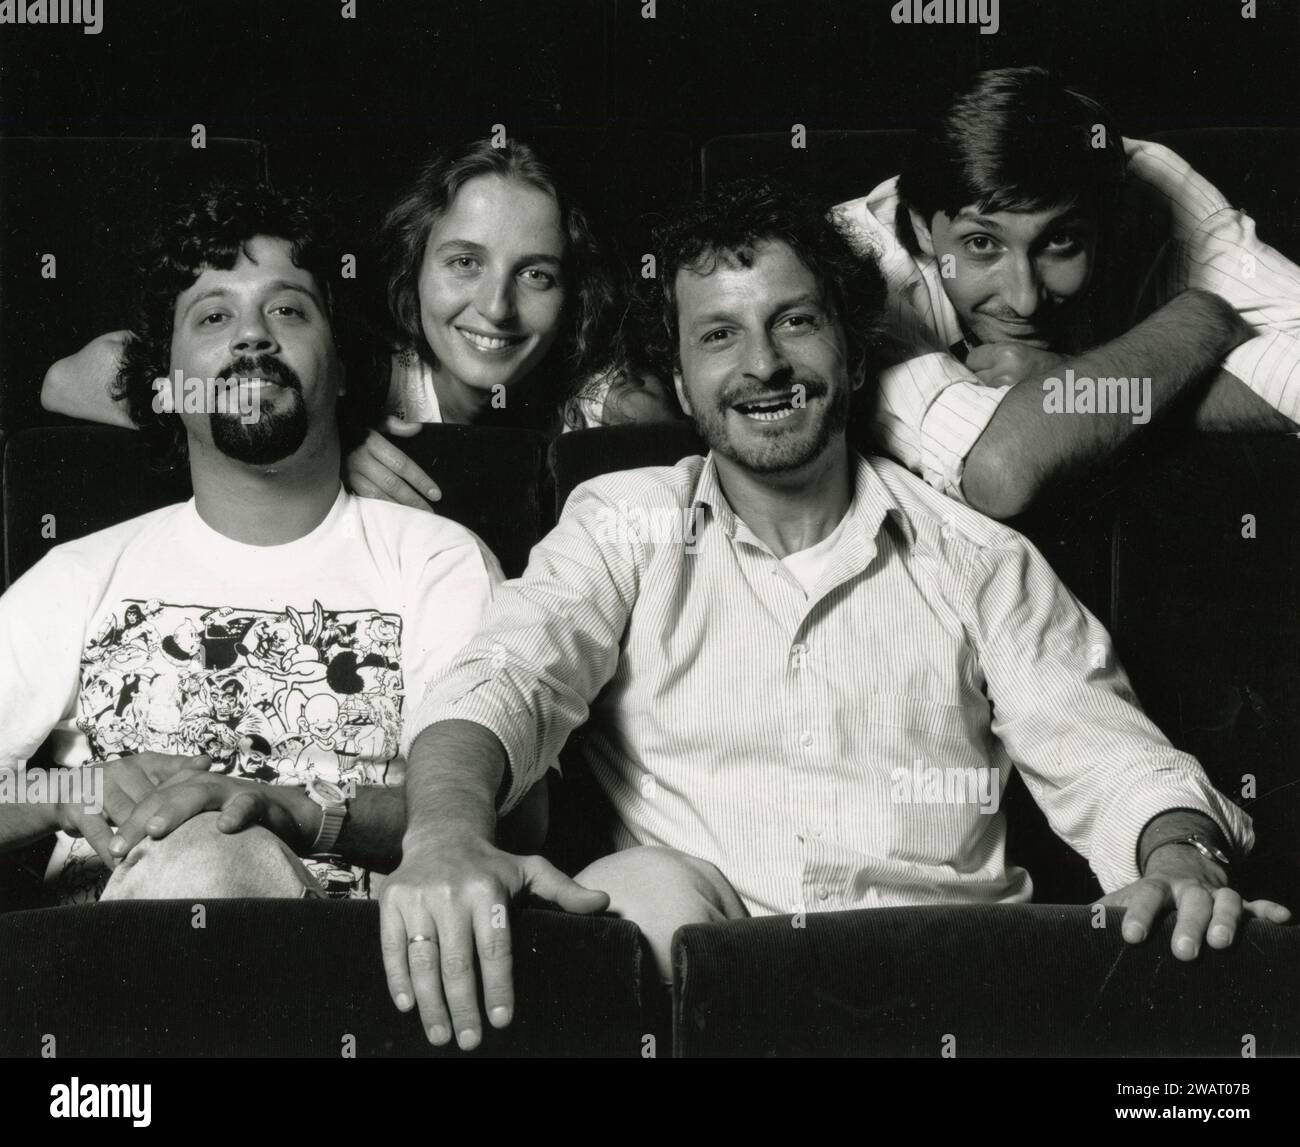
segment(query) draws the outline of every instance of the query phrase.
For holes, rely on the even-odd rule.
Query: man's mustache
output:
[[[302,391],[301,380],[291,366],[269,353],[255,357],[245,356],[234,360],[220,372],[220,377],[227,380],[237,378],[261,378],[291,390]]]
[[[830,386],[820,377],[791,377],[788,381],[773,379],[765,385],[750,385],[740,389],[726,392],[721,396],[719,405],[724,408],[755,401],[783,391],[794,391],[800,387],[805,400],[825,397],[829,394]]]

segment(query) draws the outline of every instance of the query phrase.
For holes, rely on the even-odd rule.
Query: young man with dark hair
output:
[[[64,783],[42,801],[0,804],[0,849],[58,834],[47,878],[55,900],[256,895],[369,895],[371,870],[388,871],[400,856],[405,705],[471,634],[500,574],[494,559],[470,532],[443,518],[346,494],[339,481],[340,421],[347,421],[349,381],[338,344],[329,270],[339,262],[309,204],[262,188],[218,187],[199,196],[160,232],[150,252],[141,311],[117,383],[138,424],[187,457],[195,497],[56,547],[0,597],[0,768],[12,784],[47,736]]]
[[[1101,466],[1152,422],[1186,411],[1200,429],[1294,431],[1300,415],[1300,270],[1256,237],[1253,223],[1171,150],[1158,144],[1123,138],[1103,107],[1038,67],[988,70],[955,98],[942,120],[921,134],[905,170],[867,195],[834,209],[862,243],[877,254],[889,286],[889,323],[907,348],[881,376],[877,434],[881,447],[938,488],[997,518],[1012,516],[1028,508],[1048,485],[1080,468]]]
[[[1056,831],[1089,859],[1111,905],[1127,907],[1124,938],[1140,942],[1161,914],[1177,907],[1173,949],[1182,960],[1231,943],[1243,913],[1283,921],[1287,910],[1264,900],[1245,906],[1229,885],[1226,853],[1251,847],[1249,818],[1214,789],[1196,761],[1169,744],[1138,708],[1101,625],[1061,585],[1042,556],[1020,535],[949,499],[890,461],[856,455],[845,439],[852,401],[873,384],[870,368],[886,290],[873,260],[858,257],[822,208],[761,183],[721,189],[686,211],[656,238],[677,392],[711,450],[675,465],[609,474],[577,487],[554,530],[533,551],[525,576],[501,589],[478,634],[432,686],[413,718],[403,862],[381,894],[382,943],[391,992],[400,1009],[418,1004],[432,1042],[479,1043],[478,966],[490,1022],[508,1024],[514,1007],[505,901],[528,888],[574,911],[612,910],[639,923],[667,979],[669,942],[677,925],[765,914],[918,904],[1020,902],[1032,897],[1030,875],[1005,863],[1006,823],[997,806],[1012,765],[1020,767]],[[495,843],[495,823],[539,783],[571,731],[586,723],[581,752],[616,814],[616,851],[569,880],[536,858],[515,857]]]

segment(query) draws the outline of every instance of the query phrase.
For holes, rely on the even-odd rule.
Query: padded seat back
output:
[[[548,452],[548,465],[554,489],[556,519],[560,514],[569,496],[577,485],[605,473],[636,468],[672,465],[685,456],[705,453],[706,449],[692,423],[684,420],[672,423],[643,424],[574,431],[554,438]]]
[[[207,901],[201,927],[190,901],[124,901],[0,914],[0,975],[9,989],[0,998],[0,1056],[38,1057],[48,1033],[55,1033],[58,1057],[202,1058],[239,1057],[338,1057],[351,1048],[356,1057],[457,1057],[455,1043],[440,1049],[429,1044],[415,1012],[399,1013],[387,993],[381,957],[377,902],[236,899]],[[639,931],[628,921],[526,909],[512,918],[515,986],[518,1004],[513,1024],[502,1032],[485,1025],[481,1054],[509,1057],[640,1056],[647,1025],[641,991],[646,961]]]
[[[192,496],[188,467],[165,471],[151,463],[142,434],[121,428],[83,425],[32,428],[13,435],[4,445],[3,496],[6,588],[53,547]]]
[[[188,468],[164,472],[151,464],[141,435],[125,429],[83,425],[33,428],[12,436],[4,448],[5,586],[11,583],[53,546],[191,496]],[[415,439],[394,440],[440,483],[444,494],[438,512],[476,532],[497,556],[509,576],[521,572],[532,545],[540,538],[543,524],[543,485],[545,438],[533,431],[429,424]]]
[[[799,928],[788,915],[679,928],[674,939],[674,1051],[678,1057],[866,1056],[940,1058],[946,1034],[955,1036],[957,1058],[1045,1056],[1241,1056],[1243,1032],[1254,1035],[1260,1057],[1300,1055],[1300,979],[1294,973],[1300,954],[1300,930],[1249,920],[1231,953],[1207,952],[1190,964],[1171,954],[1172,916],[1141,945],[1128,945],[1121,936],[1122,913],[1110,909],[1100,929],[1088,908],[1037,905],[898,908],[807,914]]]
[[[508,577],[518,576],[525,568],[530,550],[549,526],[549,497],[545,468],[546,440],[542,434],[528,429],[438,424],[426,424],[415,438],[390,439],[438,483],[443,495],[435,511],[473,530],[493,550]]]
[[[1148,713],[1175,743],[1198,757],[1217,786],[1254,816],[1259,843],[1256,857],[1245,866],[1249,893],[1287,901],[1300,893],[1300,772],[1294,747],[1300,742],[1300,503],[1300,442],[1291,436],[1205,435],[1164,460],[1148,482],[1132,487],[1116,520],[1113,539],[1113,627],[1119,654]]]

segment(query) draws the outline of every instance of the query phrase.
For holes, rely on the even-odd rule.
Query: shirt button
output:
[[[829,898],[829,889],[824,885],[820,885],[816,890],[816,894],[819,900],[824,901]]]
[[[813,737],[810,731],[804,730],[799,737],[799,743],[804,749],[811,747],[813,743]]]

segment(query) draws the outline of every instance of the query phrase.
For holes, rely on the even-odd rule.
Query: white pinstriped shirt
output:
[[[1030,877],[1004,861],[1004,816],[980,812],[974,788],[945,780],[981,776],[1000,795],[1014,760],[1057,832],[1088,858],[1107,892],[1137,880],[1136,844],[1148,819],[1172,807],[1195,808],[1213,817],[1240,848],[1253,842],[1249,817],[1215,791],[1195,759],[1173,748],[1136,706],[1103,627],[1064,588],[1041,555],[1022,536],[939,494],[889,460],[858,460],[846,526],[811,596],[728,506],[711,459],[695,456],[675,465],[608,474],[575,489],[556,528],[534,549],[525,575],[499,590],[477,635],[428,690],[407,735],[441,719],[469,719],[494,731],[510,755],[509,809],[544,773],[571,732],[589,718],[583,751],[619,816],[618,846],[654,843],[716,863],[755,914],[887,905],[1028,900]],[[694,545],[672,540],[670,525],[695,512]]]
[[[1152,142],[1124,139],[1128,174],[1115,228],[1110,268],[1103,269],[1093,300],[1106,308],[1091,315],[1092,345],[1116,337],[1183,290],[1197,287],[1223,296],[1258,333],[1228,355],[1223,367],[1286,417],[1300,423],[1300,269],[1256,237],[1254,223],[1171,149]],[[876,252],[888,287],[888,316],[893,330],[919,353],[881,373],[878,436],[880,447],[948,495],[959,499],[965,460],[1010,387],[987,387],[951,351],[964,337],[933,256],[913,256],[896,240],[895,219],[899,204],[895,176],[864,197],[833,208],[858,239]]]

